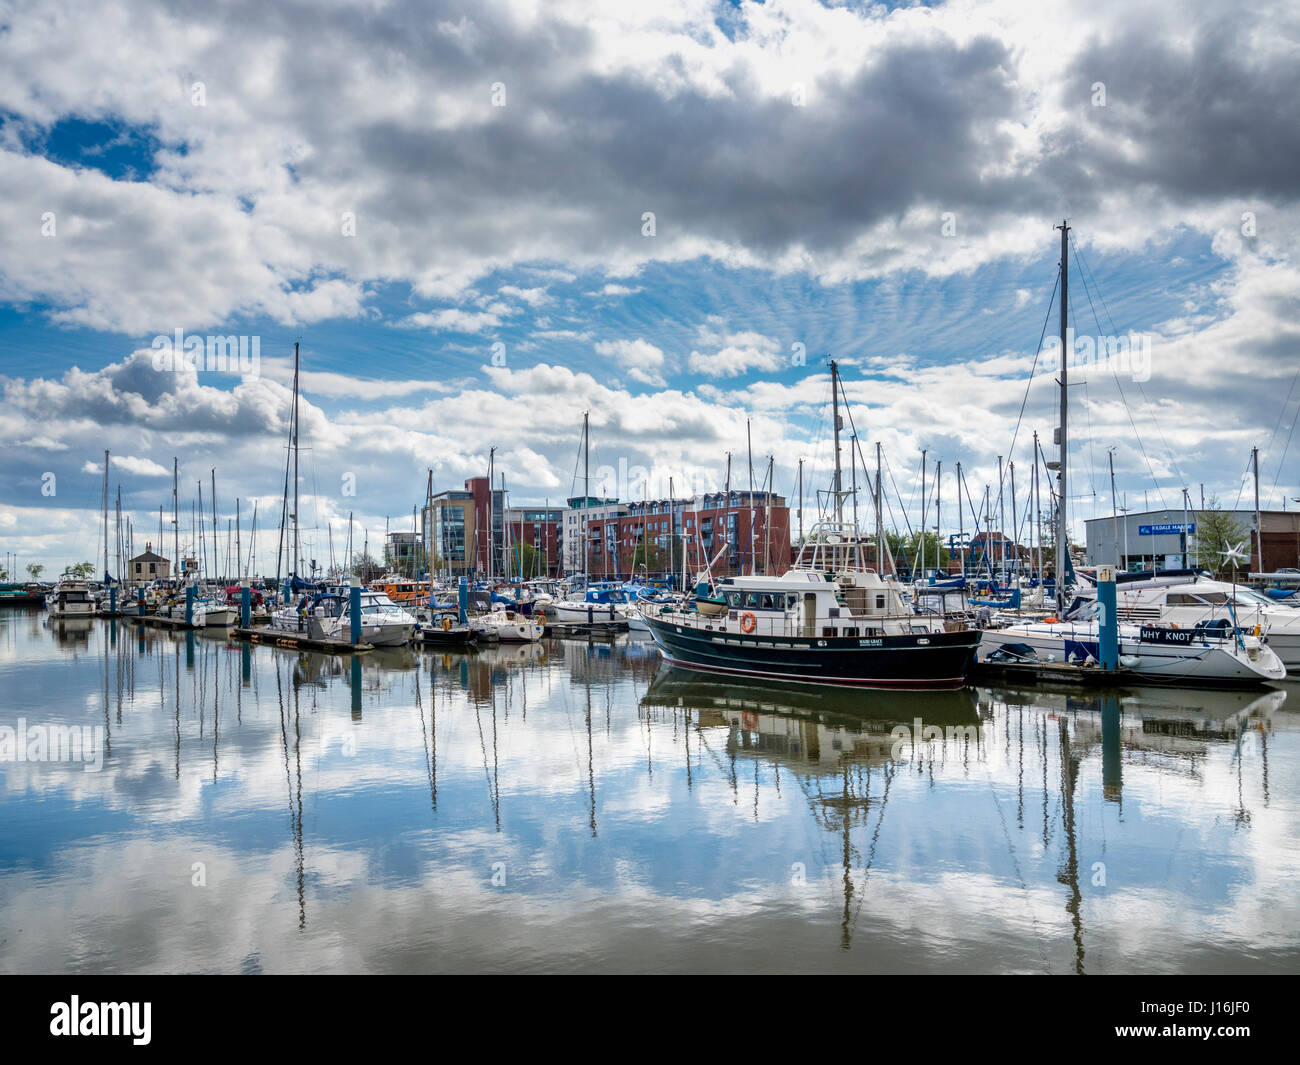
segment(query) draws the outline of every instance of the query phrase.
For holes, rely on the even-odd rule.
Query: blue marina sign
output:
[[[1175,535],[1183,533],[1194,534],[1196,529],[1195,522],[1189,523],[1168,523],[1145,525],[1139,525],[1139,535],[1149,536],[1154,535]]]

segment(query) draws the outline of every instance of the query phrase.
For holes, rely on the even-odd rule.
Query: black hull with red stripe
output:
[[[646,615],[650,633],[668,661],[682,668],[803,683],[879,688],[936,689],[961,687],[972,669],[981,634],[979,630],[873,637],[775,637],[699,628]]]

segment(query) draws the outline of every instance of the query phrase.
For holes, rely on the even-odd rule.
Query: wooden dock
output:
[[[353,644],[346,640],[325,637],[315,638],[302,634],[281,631],[268,627],[235,627],[230,630],[232,637],[239,640],[296,649],[309,650],[338,654],[346,654],[369,651],[374,649],[373,645],[363,643]]]

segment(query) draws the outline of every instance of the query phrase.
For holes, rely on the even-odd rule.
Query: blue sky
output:
[[[1056,406],[1048,353],[1025,390],[1056,277],[1060,218],[1074,226],[1072,311],[1079,333],[1146,337],[1150,374],[1099,364],[1071,370],[1073,518],[1109,513],[1106,448],[1130,505],[1175,504],[1184,486],[1235,500],[1251,446],[1259,446],[1265,505],[1300,495],[1295,265],[1297,136],[1281,110],[1296,86],[1294,12],[1263,3],[1244,27],[1225,4],[1180,6],[1178,27],[1161,10],[1061,3],[1030,13],[1009,2],[899,6],[677,2],[639,13],[614,3],[389,5],[371,19],[344,5],[321,12],[133,8],[65,2],[15,6],[0,29],[0,173],[10,193],[0,211],[1,540],[5,551],[56,570],[95,553],[104,448],[142,544],[170,493],[171,457],[180,456],[182,512],[215,465],[221,514],[278,511],[292,343],[302,343],[308,536],[319,553],[353,513],[356,538],[408,520],[432,467],[437,491],[484,471],[491,446],[517,503],[570,495],[582,411],[592,410],[594,466],[649,470],[642,482],[605,485],[622,496],[720,484],[729,449],[742,464],[750,420],[757,467],[775,457],[775,489],[793,496],[801,457],[809,495],[829,478],[826,360],[838,358],[865,451],[881,441],[899,489],[890,511],[916,510],[920,452],[996,493],[998,455],[1013,459],[1027,484],[1033,430],[1050,442]],[[259,376],[158,373],[147,354],[155,335],[259,337]],[[129,42],[110,57],[98,47],[108,34]],[[1076,28],[1062,46],[1052,22]]]

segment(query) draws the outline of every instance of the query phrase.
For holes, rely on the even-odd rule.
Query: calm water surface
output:
[[[979,687],[941,694],[877,694],[769,687],[703,677],[663,666],[651,643],[563,641],[461,654],[388,650],[345,659],[96,621],[57,623],[36,612],[0,612],[0,738],[13,729],[0,787],[0,972],[831,971],[1072,973],[1294,971],[1300,963],[1300,694],[1293,685],[1261,692],[1134,691],[1072,694]],[[66,725],[90,727],[98,763],[13,761],[18,735]]]

